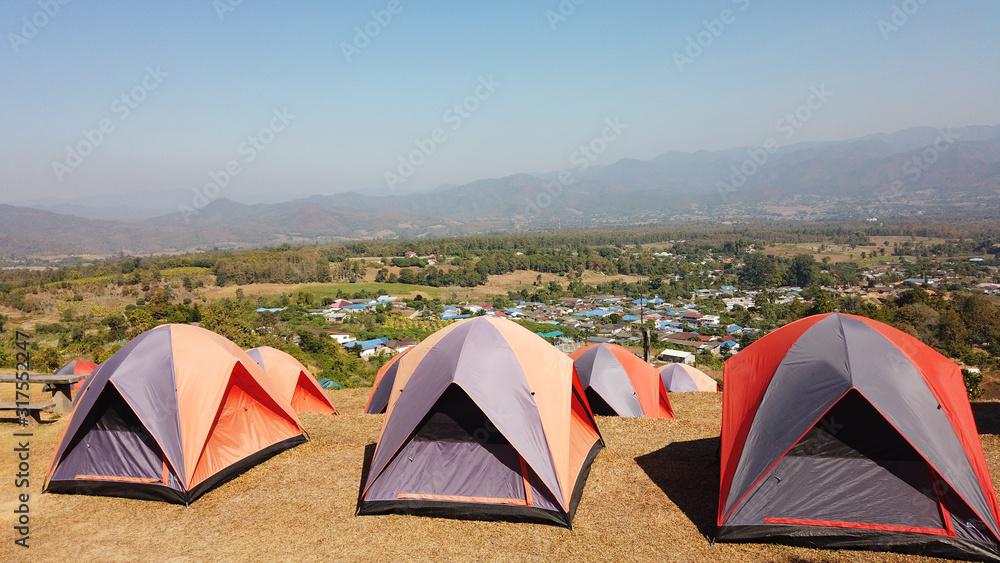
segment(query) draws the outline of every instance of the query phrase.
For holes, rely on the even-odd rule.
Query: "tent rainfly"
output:
[[[297,415],[268,376],[245,352],[226,338],[196,326],[172,324],[159,326],[134,338],[100,366],[72,411],[46,476],[45,492],[89,494],[158,500],[188,504],[208,490],[276,454],[306,441]]]
[[[808,317],[768,334],[725,363],[717,541],[767,541],[841,549],[889,550],[948,558],[1000,561],[998,505],[959,366],[913,337],[872,319],[836,313]]]
[[[570,359],[534,333],[509,320],[480,316],[446,326],[400,358],[383,425],[359,499],[358,514],[401,513],[476,519],[543,522],[570,527],[592,460],[604,446]]]

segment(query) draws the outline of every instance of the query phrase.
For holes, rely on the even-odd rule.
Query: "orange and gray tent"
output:
[[[653,367],[628,350],[618,345],[602,343],[589,345],[570,354],[589,403],[595,414],[602,415],[632,417],[675,418],[659,372]]]
[[[188,504],[212,488],[272,456],[305,441],[299,418],[264,371],[239,346],[213,332],[187,325],[163,325],[136,336],[99,367],[72,412],[46,476],[46,492],[93,494],[157,500]]]
[[[509,320],[490,317],[476,317],[449,325],[435,333],[400,359],[383,425],[359,499],[358,514],[398,513],[474,519],[540,522],[570,527],[594,458],[604,445],[570,359],[537,335]]]
[[[725,363],[721,444],[721,475],[717,541],[772,541],[817,547],[889,550],[949,558],[1000,560],[997,501],[959,366],[911,336],[879,322],[854,316],[837,313],[807,317],[765,336]]]
[[[54,375],[81,375],[88,376],[72,385],[73,391],[79,391],[84,385],[89,377],[97,367],[97,364],[83,360],[75,360],[65,364],[55,371]]]
[[[659,369],[664,386],[668,392],[718,392],[718,383],[704,372],[686,364],[678,363],[671,363]]]
[[[263,369],[279,389],[280,396],[293,407],[296,412],[337,413],[335,408],[323,389],[308,369],[292,356],[280,350],[266,346],[246,350],[247,354]]]
[[[390,359],[387,363],[382,366],[377,373],[373,386],[372,392],[365,410],[366,414],[376,414],[385,413],[386,411],[390,395],[399,365],[399,360],[413,348],[408,348]]]

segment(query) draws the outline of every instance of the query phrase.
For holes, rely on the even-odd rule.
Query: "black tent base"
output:
[[[545,524],[564,527],[571,527],[569,515],[559,512],[524,506],[497,505],[472,503],[401,500],[402,501],[363,501],[358,510],[358,515],[400,514],[453,519],[516,522]]]
[[[188,505],[208,491],[237,477],[253,467],[282,452],[305,442],[305,435],[298,435],[267,447],[237,462],[202,482],[192,490],[187,492],[171,488],[159,483],[138,483],[115,481],[91,480],[54,480],[49,482],[44,492],[101,496],[106,496],[144,500],[164,501],[177,504]]]
[[[582,496],[583,490],[593,462],[600,451],[605,447],[603,439],[599,439],[590,450],[576,482],[571,500],[569,513],[547,510],[534,507],[455,502],[402,500],[396,501],[367,501],[363,499],[364,487],[374,450],[374,444],[366,448],[365,459],[356,515],[369,515],[398,514],[469,520],[535,523],[553,525],[572,529],[572,521]]]
[[[813,526],[760,525],[756,526],[724,526],[719,528],[715,541],[731,543],[774,543],[819,549],[834,549],[883,551],[959,560],[1000,562],[1000,546],[984,544],[946,536],[904,532],[894,532]]]

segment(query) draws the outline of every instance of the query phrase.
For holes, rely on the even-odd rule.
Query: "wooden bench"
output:
[[[40,424],[41,420],[41,411],[46,410],[51,410],[56,406],[55,402],[45,403],[29,403],[18,406],[16,402],[0,402],[0,412],[5,411],[16,411],[21,409],[29,411],[28,425]]]
[[[72,385],[84,379],[84,375],[29,374],[28,378],[29,384],[48,384],[51,390],[56,412],[62,414],[70,413],[72,409]],[[20,381],[15,374],[0,374],[0,383],[15,383]]]

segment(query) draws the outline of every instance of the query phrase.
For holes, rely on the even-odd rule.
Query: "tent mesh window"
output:
[[[542,492],[545,488],[517,451],[464,391],[452,383],[421,422],[411,437],[372,485],[367,496],[368,500],[404,500],[483,503],[556,509],[555,503]]]
[[[594,415],[607,416],[618,416],[619,414],[591,387],[587,387],[585,390],[585,394],[588,402]]]
[[[108,384],[68,448],[53,479],[73,479],[146,482],[162,482],[164,473],[164,458],[161,450],[153,438],[114,386]]]
[[[775,466],[750,494],[743,506],[770,524],[827,525],[871,525],[897,531],[913,531],[950,535],[951,516],[971,516],[971,511],[939,478],[934,470],[877,410],[856,390],[851,390],[824,415]]]

